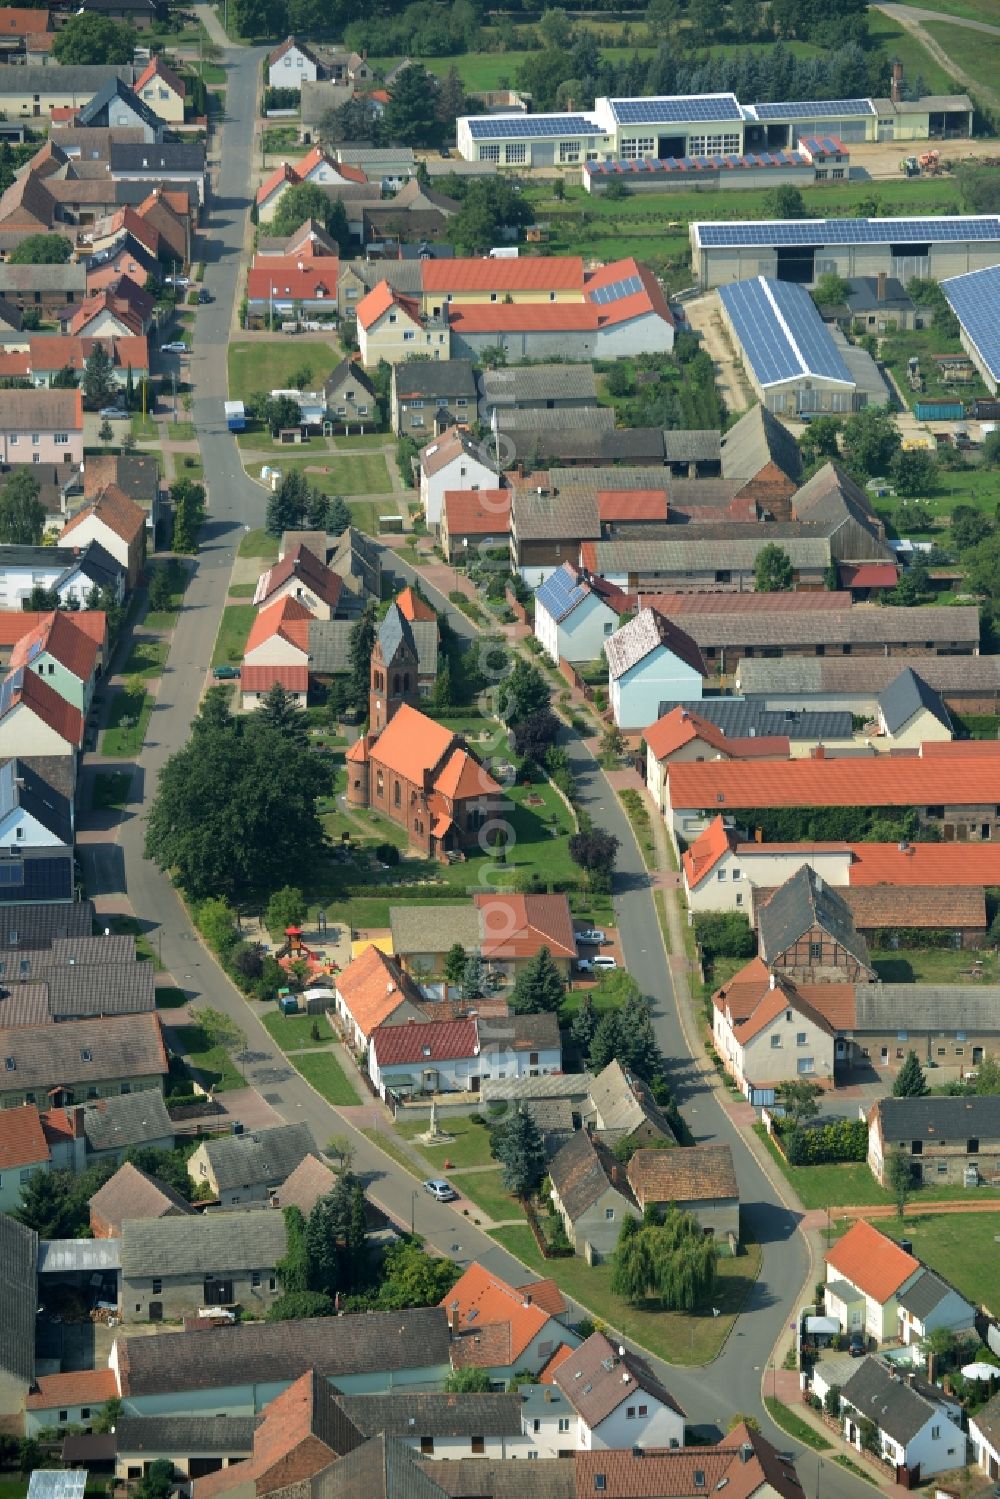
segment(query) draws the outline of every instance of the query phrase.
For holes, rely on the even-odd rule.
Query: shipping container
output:
[[[965,408],[962,402],[949,402],[917,401],[914,408],[915,414],[918,420],[961,420],[965,415]]]
[[[972,415],[977,419],[983,419],[996,420],[1000,419],[1000,400],[979,399],[972,403]]]

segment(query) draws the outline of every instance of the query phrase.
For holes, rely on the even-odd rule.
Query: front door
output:
[[[882,1046],[880,1053],[880,1061],[882,1065],[887,1065],[889,1058],[889,1051],[888,1047]]]
[[[977,1066],[983,1061],[983,1047],[979,1046],[974,1046],[972,1049],[972,1062],[973,1066]]]
[[[152,1322],[163,1320],[163,1305],[161,1301],[151,1301],[149,1305],[149,1320]]]

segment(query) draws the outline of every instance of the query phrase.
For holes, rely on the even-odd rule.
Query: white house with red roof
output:
[[[312,616],[303,603],[293,597],[282,596],[259,612],[251,628],[244,650],[244,663],[249,666],[308,665],[308,628]]]
[[[430,527],[437,528],[440,523],[444,496],[447,492],[493,490],[497,486],[498,465],[487,444],[476,441],[466,429],[457,426],[449,429],[424,447],[419,454],[419,492],[425,520]]]
[[[349,184],[364,185],[368,180],[363,169],[336,161],[320,147],[313,147],[307,155],[294,163],[283,162],[265,180],[257,190],[256,203],[259,223],[268,223],[274,217],[281,199],[290,187],[309,182],[323,188],[344,186]]]
[[[596,357],[604,359],[653,352],[669,353],[673,349],[675,326],[666,298],[653,272],[630,256],[587,274],[584,287],[585,300],[598,310],[600,321],[598,327]]]
[[[167,124],[182,124],[184,120],[186,93],[186,86],[177,73],[166,64],[160,56],[156,55],[151,59],[134,84],[134,90],[145,103]]]
[[[306,609],[313,618],[329,620],[335,617],[343,586],[343,580],[324,563],[303,543],[299,543],[259,577],[253,599],[254,607],[266,607],[286,597],[293,598]]]
[[[19,1208],[24,1190],[33,1175],[39,1171],[49,1171],[51,1163],[51,1152],[37,1108],[34,1104],[0,1111],[0,1212],[13,1213]]]
[[[561,1292],[552,1280],[542,1280],[515,1287],[473,1261],[440,1303],[447,1313],[452,1338],[451,1349],[453,1367],[457,1370],[469,1367],[485,1368],[496,1381],[509,1379],[516,1369],[540,1374],[561,1346],[570,1352],[578,1347],[581,1339],[561,1320],[569,1311]]]
[[[412,1020],[404,1024],[383,1024],[371,1036],[368,1051],[368,1069],[373,1085],[384,1100],[389,1090],[405,1096],[424,1093],[477,1092],[481,1081],[480,1045],[475,1017],[448,1021],[427,1020],[422,1023]]]
[[[571,1439],[562,1445],[583,1451],[643,1447],[668,1448],[684,1446],[686,1416],[682,1408],[643,1360],[610,1341],[600,1332],[595,1332],[555,1368],[551,1381],[571,1405],[574,1417],[570,1430]]]
[[[662,811],[664,806],[668,766],[679,761],[694,761],[740,759],[790,759],[791,743],[787,735],[771,735],[755,734],[731,736],[690,704],[677,704],[645,730],[643,737],[646,747],[646,785],[655,803]]]
[[[268,55],[268,83],[271,88],[293,89],[300,92],[303,81],[317,82],[322,70],[319,57],[308,45],[291,35]]]
[[[43,616],[39,624],[16,643],[10,658],[10,670],[25,668],[38,675],[63,698],[86,717],[91,705],[97,674],[101,647],[94,633],[80,627],[77,613],[58,610]]]
[[[84,721],[81,712],[31,670],[22,667],[8,673],[0,687],[0,757],[21,756],[75,756],[82,745]]]
[[[350,1045],[360,1051],[366,1047],[376,1030],[391,1020],[394,1025],[425,1022],[426,1016],[420,1007],[423,997],[418,987],[392,958],[372,943],[337,975],[335,982],[336,1015]]]
[[[827,1251],[824,1296],[826,1314],[838,1317],[844,1332],[859,1332],[879,1343],[899,1337],[901,1316],[900,1299],[922,1274],[922,1263],[892,1239],[864,1220],[859,1220]]]
[[[116,483],[109,483],[95,499],[81,509],[68,521],[60,535],[60,545],[82,546],[95,541],[125,569],[127,587],[132,590],[138,582],[145,558],[146,514],[142,507],[129,498]]]

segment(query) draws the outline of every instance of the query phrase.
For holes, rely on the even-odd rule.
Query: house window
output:
[[[737,908],[744,906],[744,896],[742,892],[737,892],[735,896],[735,904]]]
[[[772,1033],[770,1040],[772,1049],[780,1049],[782,1042],[780,1033]]]
[[[59,1410],[58,1417],[58,1421],[61,1423],[65,1423],[68,1419],[68,1410]]]
[[[931,1436],[934,1441],[940,1438],[941,1430],[940,1424],[931,1427]]]
[[[422,1455],[432,1456],[434,1452],[434,1438],[431,1436],[422,1436],[420,1439],[420,1451]]]
[[[918,1156],[922,1155],[922,1140],[917,1139],[912,1141],[911,1142],[911,1155]]]
[[[152,1283],[152,1293],[154,1296],[162,1294],[162,1278],[153,1278]]]
[[[29,1168],[20,1170],[19,1175],[19,1180],[21,1184],[27,1183],[30,1179],[33,1173],[31,1169]]]
[[[947,1175],[948,1166],[946,1161],[939,1161],[936,1168],[939,1175]]]
[[[594,1485],[595,1491],[604,1491],[606,1488],[606,1475],[602,1473],[599,1473],[594,1475]]]
[[[717,873],[717,877],[720,882],[725,881],[727,877],[727,871],[724,869],[720,869]]]
[[[396,808],[401,807],[401,794],[400,783],[397,778],[394,783],[393,803]]]
[[[33,447],[39,445],[40,441],[40,435],[37,433],[33,433],[31,439]]]
[[[967,1140],[966,1150],[967,1154],[974,1154],[978,1153],[979,1147],[979,1138],[973,1137]]]
[[[559,1433],[568,1433],[570,1426],[569,1417],[560,1417],[558,1420],[558,1424],[557,1429]]]
[[[646,1417],[648,1414],[648,1406],[640,1404],[638,1407],[638,1414],[640,1418]]]
[[[88,1407],[81,1407],[80,1416],[81,1414],[81,1419],[85,1421],[90,1419],[91,1413],[91,1409]]]
[[[796,1044],[799,1046],[805,1046],[807,1038],[807,1033],[797,1033],[796,1040]]]
[[[628,1406],[626,1414],[628,1419],[636,1419],[636,1406]]]
[[[797,1071],[799,1075],[809,1075],[813,1073],[814,1069],[814,1059],[810,1057],[797,1058]]]
[[[376,792],[379,797],[384,796],[384,778],[382,770],[378,770],[376,776]]]
[[[483,1436],[473,1436],[470,1440],[471,1453],[476,1454],[481,1454],[485,1453],[485,1440]]]
[[[54,433],[53,440],[56,445],[66,445],[69,441],[69,437],[68,433],[60,433]]]
[[[822,958],[822,941],[810,941],[810,959],[818,961]]]
[[[255,1289],[260,1288],[261,1284],[261,1275],[259,1271],[251,1271],[251,1286]]]
[[[605,1209],[605,1218],[608,1222],[614,1220],[615,1216],[615,1210],[612,1206]]]

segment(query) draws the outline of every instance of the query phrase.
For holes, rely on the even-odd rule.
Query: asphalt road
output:
[[[433,1202],[404,1170],[355,1130],[298,1076],[276,1049],[252,1009],[201,945],[170,882],[142,857],[145,817],[162,764],[186,740],[204,688],[233,560],[244,527],[262,524],[266,495],[243,474],[234,439],[225,428],[222,406],[227,391],[226,350],[233,306],[241,290],[245,221],[250,199],[250,163],[260,51],[230,47],[224,55],[229,77],[218,196],[211,206],[205,283],[216,300],[198,309],[191,372],[197,392],[193,408],[210,496],[210,512],[142,755],[134,774],[132,797],[115,845],[94,846],[85,854],[88,875],[100,891],[126,890],[136,914],[160,944],[163,964],[198,1004],[209,1005],[234,1017],[247,1035],[246,1073],[285,1119],[307,1122],[319,1147],[334,1133],[352,1134],[356,1166],[374,1199],[404,1224],[410,1221],[433,1247],[462,1264],[474,1259],[517,1283],[529,1278],[523,1266],[449,1207]],[[658,1039],[671,1064],[671,1081],[688,1125],[697,1140],[725,1139],[733,1148],[747,1223],[764,1250],[762,1275],[721,1357],[703,1370],[655,1364],[693,1423],[725,1430],[735,1411],[756,1413],[764,1431],[784,1450],[796,1445],[771,1425],[761,1407],[762,1376],[782,1327],[792,1318],[808,1262],[804,1245],[787,1210],[712,1094],[699,1087],[677,1014],[651,892],[629,824],[583,744],[571,737],[566,741],[586,809],[622,841],[615,905],[627,967],[653,1002]],[[827,1460],[822,1466],[823,1499],[859,1499],[867,1487]],[[798,1466],[807,1493],[814,1494],[821,1481],[816,1454],[806,1453]],[[467,639],[476,633],[462,614],[451,611],[452,626]],[[393,557],[395,571],[412,578],[412,570]]]

